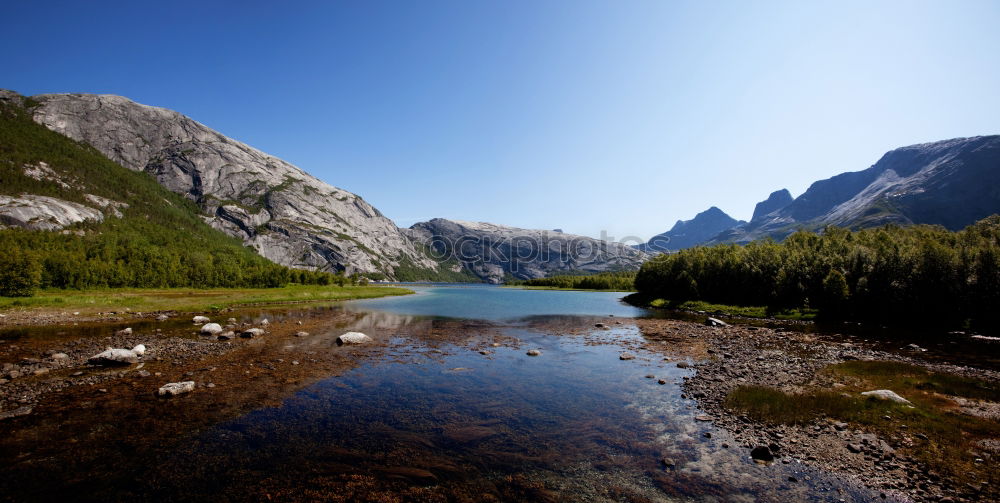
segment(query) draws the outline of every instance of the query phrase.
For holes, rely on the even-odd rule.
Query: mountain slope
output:
[[[992,214],[1000,212],[1000,136],[967,137],[904,147],[886,153],[877,163],[863,171],[845,173],[813,183],[806,192],[784,207],[750,223],[717,236],[712,242],[747,242],[765,237],[782,238],[798,229],[817,229],[829,225],[858,228],[890,224],[937,224],[952,230],[958,230]]]
[[[683,249],[695,246],[708,240],[725,230],[745,222],[734,219],[718,208],[714,206],[696,215],[693,219],[685,221],[678,220],[669,231],[655,236],[646,243],[635,247],[646,252],[660,252]]]
[[[309,282],[330,278],[326,274],[294,272],[265,259],[203,222],[194,204],[160,186],[151,176],[124,169],[91,147],[77,142],[33,122],[31,108],[38,104],[9,91],[0,91],[0,263],[0,292],[9,281],[19,280],[6,273],[15,267],[30,272],[18,276],[35,276],[30,282],[45,287],[277,286],[292,279]]]
[[[476,276],[487,282],[500,283],[506,278],[531,279],[562,272],[598,272],[637,269],[649,256],[626,245],[556,231],[523,229],[487,223],[457,221],[438,218],[415,224],[406,232],[413,240],[430,248],[436,256],[459,261]]]
[[[251,246],[262,255],[280,264],[296,268],[367,273],[371,276],[395,277],[397,267],[430,275],[439,270],[438,264],[407,239],[394,223],[357,195],[329,185],[288,163],[221,134],[177,112],[139,104],[119,96],[79,94],[52,94],[33,97],[39,104],[33,118],[54,131],[87,143],[128,169],[149,173],[165,187],[193,201],[206,213],[208,223]]]

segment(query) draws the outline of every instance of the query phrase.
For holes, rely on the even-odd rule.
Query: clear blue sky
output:
[[[953,137],[1000,133],[1000,1],[721,2],[537,0],[461,1],[251,2],[16,2],[5,6],[0,39],[4,52],[0,86],[24,93],[85,92],[120,94],[147,104],[174,108],[217,130],[291,162],[330,183],[361,195],[402,226],[437,216],[598,235],[649,237],[714,204],[743,220],[770,191],[786,187],[798,196],[814,180],[868,167],[890,148]]]

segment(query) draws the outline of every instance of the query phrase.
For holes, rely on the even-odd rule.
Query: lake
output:
[[[12,433],[2,444],[5,501],[71,497],[76,500],[241,501],[839,501],[871,501],[872,493],[799,463],[760,465],[749,459],[749,450],[699,416],[697,401],[682,397],[681,382],[695,370],[676,367],[677,359],[644,350],[642,335],[629,319],[650,314],[621,302],[622,293],[529,290],[476,286],[416,286],[416,295],[348,302],[331,307],[255,309],[237,313],[240,320],[310,326],[310,337],[264,340],[238,360],[188,372],[193,380],[212,379],[220,385],[167,401],[149,396],[141,379],[129,387],[67,394],[65,407],[55,407]],[[378,342],[372,347],[337,347],[333,338],[347,330],[365,331]],[[181,320],[162,325],[164,331],[190,337],[190,322]],[[33,337],[29,330],[17,339],[24,343]],[[63,328],[63,337],[73,338],[73,328]],[[168,378],[169,362],[160,362]]]

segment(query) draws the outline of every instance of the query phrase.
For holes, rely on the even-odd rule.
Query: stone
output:
[[[262,328],[251,328],[244,331],[239,335],[244,338],[252,338],[263,335],[265,332]]]
[[[730,325],[723,321],[712,317],[708,317],[705,322],[705,325],[709,326],[718,327],[722,327]]]
[[[539,356],[542,354],[540,350],[535,349],[531,349],[525,353],[529,356]]]
[[[306,337],[310,335],[308,332],[303,331],[299,331],[294,334],[297,337]]]
[[[685,369],[690,367],[690,364],[686,362],[682,361],[680,363],[679,361],[676,365],[677,368]]]
[[[100,353],[89,358],[88,363],[94,365],[126,365],[138,363],[139,357],[143,355],[145,351],[145,346],[141,344],[132,349],[110,348]]]
[[[28,415],[32,413],[33,408],[29,406],[23,406],[18,408],[6,411],[0,412],[0,420],[4,420]]]
[[[235,333],[232,331],[226,331],[217,335],[217,340],[220,340],[225,341],[233,339],[235,337]]]
[[[161,314],[156,317],[156,321],[165,321],[169,319],[169,316],[165,314]]]
[[[597,328],[607,328],[606,324],[602,323],[596,323],[595,326]]]
[[[366,344],[374,341],[366,334],[358,332],[347,332],[337,337],[336,341],[338,345],[347,345]]]
[[[620,354],[619,357],[620,360],[632,360],[636,358],[635,354],[630,353],[626,352]]]
[[[69,358],[67,354],[59,352],[59,353],[52,354],[50,358],[57,361],[61,360],[65,360]]]
[[[131,327],[129,327],[115,332],[116,337],[117,336],[128,336],[132,335],[133,331]]]
[[[269,324],[269,320],[267,318],[263,318],[265,319],[261,320],[260,325],[265,325],[265,326]]]
[[[877,399],[890,401],[898,403],[910,405],[911,402],[892,391],[883,389],[884,390],[874,390],[860,393],[863,396],[872,397]]]
[[[223,332],[223,328],[217,323],[206,323],[201,327],[200,332],[203,335],[215,335]]]
[[[185,381],[183,382],[168,383],[158,389],[158,396],[174,396],[191,392],[195,389],[195,381]]]
[[[757,446],[751,450],[751,458],[759,461],[770,462],[774,460],[774,456],[769,447],[765,446]]]
[[[192,320],[194,324],[202,324],[209,323],[210,319],[208,317],[202,316],[193,316]]]
[[[863,448],[860,444],[854,443],[849,443],[848,445],[847,443],[847,448],[850,452],[855,453],[861,453],[863,452]]]

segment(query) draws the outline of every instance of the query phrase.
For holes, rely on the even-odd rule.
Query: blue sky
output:
[[[332,184],[358,193],[402,226],[434,217],[487,221],[531,228],[559,228],[580,234],[649,237],[715,204],[736,218],[749,219],[755,203],[781,187],[797,196],[815,180],[871,166],[886,150],[915,143],[1000,132],[1000,1],[725,2],[504,0],[500,1],[242,2],[20,2],[6,6],[0,41],[5,50],[0,86],[24,93],[85,92],[121,94],[143,103],[175,109],[223,133],[289,161]]]

